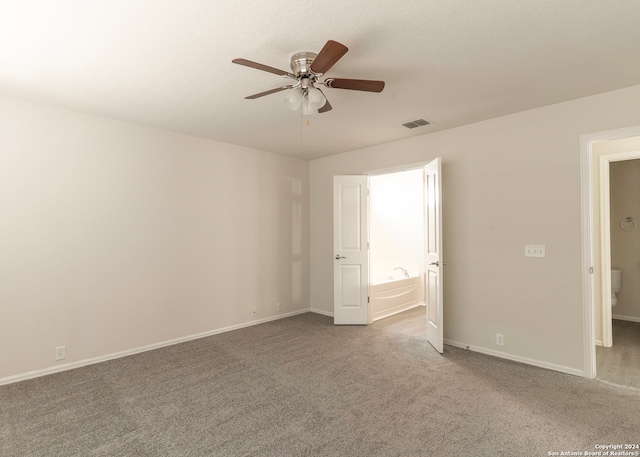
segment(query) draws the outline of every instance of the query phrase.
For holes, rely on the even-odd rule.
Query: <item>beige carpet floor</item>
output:
[[[371,327],[332,326],[332,318],[310,313],[70,371],[0,387],[0,456],[479,456],[547,456],[551,453],[595,451],[598,445],[640,444],[640,392],[449,347],[439,356],[424,339]]]

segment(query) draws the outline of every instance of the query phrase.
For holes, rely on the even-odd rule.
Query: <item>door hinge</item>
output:
[[[592,267],[589,268],[589,273],[592,274],[594,273],[594,268]]]
[[[367,303],[370,303],[370,297],[367,297]]]

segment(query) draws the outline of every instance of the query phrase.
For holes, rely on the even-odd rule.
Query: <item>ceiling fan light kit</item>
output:
[[[308,87],[304,94],[302,90],[289,91],[285,96],[285,102],[286,106],[295,111],[302,106],[303,114],[314,114],[325,105],[326,99],[320,90],[314,87]]]
[[[290,62],[291,72],[287,72],[279,69],[240,58],[234,60],[231,62],[241,65],[276,74],[282,77],[293,79],[294,83],[245,97],[245,99],[254,99],[284,90],[289,90],[285,97],[285,105],[295,111],[301,107],[304,115],[328,112],[332,107],[324,94],[317,86],[372,92],[381,92],[384,88],[384,81],[335,78],[328,78],[323,81],[319,79],[324,74],[348,51],[347,47],[333,40],[329,40],[318,54],[310,52],[300,52],[293,55]]]

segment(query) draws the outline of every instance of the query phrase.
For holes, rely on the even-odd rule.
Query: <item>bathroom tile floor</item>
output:
[[[602,380],[622,385],[640,388],[640,322],[633,322],[613,319],[613,346],[608,348],[597,346],[596,351],[596,361],[597,377]]]
[[[426,306],[418,306],[413,308],[385,318],[376,321],[371,324],[371,328],[376,328],[390,332],[397,333],[403,333],[408,335],[426,338]]]

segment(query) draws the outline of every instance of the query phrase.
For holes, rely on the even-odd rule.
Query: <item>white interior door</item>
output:
[[[334,176],[334,323],[340,325],[350,324],[368,324],[368,188],[368,176]]]
[[[424,167],[425,237],[426,282],[427,320],[427,339],[439,353],[443,353],[443,268],[442,211],[441,196],[442,192],[441,171],[441,159],[437,158]]]

